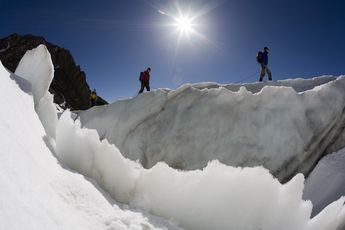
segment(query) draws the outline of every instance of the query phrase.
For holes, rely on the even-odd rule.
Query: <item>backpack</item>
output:
[[[256,59],[259,64],[263,63],[263,55],[262,51],[259,51],[256,56]]]
[[[142,78],[144,78],[143,74],[144,76],[143,72],[140,72],[139,81],[143,81],[144,79]]]

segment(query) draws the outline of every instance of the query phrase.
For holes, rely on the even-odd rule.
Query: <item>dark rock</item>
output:
[[[22,36],[17,34],[13,34],[8,37],[0,39],[0,59],[5,67],[11,71],[14,72],[19,62],[27,50],[31,50],[41,44],[45,44],[50,53],[54,67],[54,77],[49,90],[54,96],[54,102],[64,108],[68,108],[72,110],[84,110],[90,108],[89,96],[91,91],[87,83],[85,73],[81,70],[79,65],[76,65],[72,56],[68,50],[48,42],[42,37],[30,35],[26,35]],[[109,104],[100,97],[98,97],[97,105]]]

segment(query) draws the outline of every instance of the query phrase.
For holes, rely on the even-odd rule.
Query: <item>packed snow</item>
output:
[[[219,85],[208,83],[193,85],[185,85],[175,91],[165,90],[158,90],[129,99],[117,101],[110,105],[97,107],[79,114],[82,125],[88,128],[97,130],[101,138],[115,144],[125,156],[133,160],[139,160],[144,167],[149,168],[162,161],[175,168],[187,170],[204,168],[210,160],[216,159],[225,164],[235,166],[258,166],[262,165],[282,181],[286,181],[298,172],[308,174],[322,156],[343,130],[345,120],[345,77],[321,77],[307,80],[298,79],[275,82],[267,84],[261,83],[238,85]]]
[[[51,60],[45,46],[40,46],[23,58],[15,74],[22,74],[25,79],[10,74],[0,64],[1,90],[8,93],[2,102],[13,101],[15,106],[8,104],[0,110],[0,124],[4,131],[1,140],[0,183],[3,187],[0,191],[0,221],[6,229],[165,229],[241,229],[332,230],[341,230],[345,216],[344,197],[341,197],[326,207],[317,215],[311,219],[312,203],[302,199],[304,184],[304,175],[298,174],[285,184],[281,184],[265,167],[232,167],[215,160],[211,161],[202,169],[183,171],[169,167],[166,163],[160,162],[146,170],[140,163],[124,157],[116,145],[109,143],[105,136],[99,136],[100,131],[81,127],[80,119],[74,119],[70,111],[66,111],[57,119],[51,96],[48,92],[52,70]],[[242,87],[237,93],[224,88],[216,89],[198,89],[188,86],[178,91],[160,90],[140,96],[133,100],[125,100],[106,106],[91,109],[87,114],[87,118],[96,122],[102,127],[106,125],[113,127],[112,134],[125,142],[132,138],[134,147],[139,139],[134,128],[148,122],[152,116],[164,116],[158,114],[176,111],[169,117],[176,119],[187,119],[195,108],[193,103],[208,102],[204,94],[227,107],[226,96],[233,104],[237,100],[242,101],[242,106],[250,108],[255,101],[276,98],[280,89],[288,99],[299,98],[300,94],[288,87],[264,87],[257,96]],[[340,89],[345,87],[343,78],[337,78],[321,86],[313,88],[305,99],[310,105],[301,103],[296,111],[302,116],[303,106],[310,108],[321,106],[320,101],[331,99],[336,101],[327,109],[335,111],[322,111],[324,115],[310,114],[309,125],[322,124],[334,128],[338,121],[327,123],[329,116],[338,119],[336,110],[341,106]],[[277,112],[285,109],[278,103],[281,99],[263,107],[270,112],[275,113],[274,106],[278,106]],[[117,202],[125,203],[135,212],[122,208],[111,201],[107,193]],[[174,102],[176,106],[160,107],[156,103],[164,105],[166,101]],[[199,147],[188,152],[191,157],[198,155]],[[115,120],[109,119],[111,111],[116,112]],[[187,112],[187,116],[178,115],[174,118],[178,111]],[[304,125],[298,119],[294,128],[300,132],[296,125]],[[145,217],[144,213],[149,213],[160,217]],[[126,122],[124,126],[117,126],[113,123]],[[178,98],[186,95],[184,104]],[[211,146],[215,140],[206,138]],[[324,132],[328,127],[321,127],[319,132]],[[300,136],[309,134],[310,130],[306,130]],[[192,99],[186,92],[194,92]],[[202,116],[210,116],[207,109]],[[29,94],[31,83],[33,97]],[[198,127],[188,126],[198,132]],[[146,129],[149,137],[151,130]],[[177,127],[165,127],[171,130]],[[314,144],[320,149],[320,143]],[[310,97],[315,96],[315,103]],[[322,96],[317,97],[318,90]],[[105,115],[101,116],[101,109]],[[289,115],[286,120],[292,119]]]

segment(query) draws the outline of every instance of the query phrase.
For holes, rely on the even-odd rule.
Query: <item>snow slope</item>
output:
[[[158,162],[164,161],[174,168],[185,169],[202,169],[210,161],[216,159],[225,164],[235,166],[255,166],[262,165],[282,181],[286,181],[298,172],[308,173],[343,130],[345,114],[343,112],[345,105],[345,77],[321,77],[308,80],[297,79],[268,83],[261,83],[238,85],[218,85],[210,83],[191,85],[185,85],[176,90],[158,90],[140,95],[131,99],[117,101],[110,105],[93,108],[79,114],[82,125],[87,128],[96,129],[101,137],[116,145],[125,156],[133,160],[139,160],[144,167],[149,168]]]
[[[0,90],[3,94],[0,98],[1,107],[0,114],[0,142],[0,230],[10,230],[23,229],[27,230],[48,229],[71,229],[76,230],[95,229],[163,229],[154,226],[143,214],[127,210],[122,210],[112,201],[108,199],[102,194],[102,190],[98,190],[90,180],[77,173],[72,172],[61,166],[48,147],[51,143],[39,119],[43,120],[48,128],[56,121],[50,110],[53,106],[52,101],[48,102],[51,95],[43,88],[37,87],[39,83],[45,86],[49,85],[51,79],[50,56],[45,47],[41,46],[34,51],[27,53],[29,54],[18,67],[17,72],[28,78],[27,80],[10,73],[0,64]],[[155,218],[158,225],[175,226],[166,221]],[[35,106],[32,94],[39,105]],[[35,108],[40,112],[41,116],[37,115]],[[38,79],[31,79],[30,76],[36,76]],[[25,61],[27,68],[23,67]],[[50,117],[49,121],[43,119]],[[38,96],[35,92],[41,92]]]
[[[30,95],[20,91],[8,77],[9,73],[0,66],[0,76],[6,84],[2,90],[9,89],[12,100],[27,103],[25,110],[12,110],[11,106],[1,109],[1,119],[2,125],[9,135],[4,140],[9,142],[8,146],[1,143],[1,156],[7,160],[0,161],[0,182],[5,188],[1,194],[0,218],[8,229],[22,229],[23,225],[19,226],[9,218],[17,214],[23,223],[29,222],[31,229],[73,229],[109,229],[153,229],[153,225],[140,215],[129,214],[117,208],[113,208],[95,187],[84,178],[61,167],[49,151],[49,147],[63,164],[87,177],[91,178],[117,201],[126,203],[131,207],[140,209],[176,222],[180,226],[187,229],[258,229],[335,230],[340,228],[345,217],[344,196],[328,206],[311,220],[312,202],[301,200],[304,183],[303,174],[298,174],[290,181],[283,185],[262,167],[244,168],[228,166],[213,160],[202,170],[181,171],[174,169],[163,163],[159,163],[149,169],[145,169],[139,164],[123,157],[117,148],[106,140],[100,141],[97,131],[83,128],[78,120],[75,123],[69,110],[62,114],[55,128],[46,120],[47,116],[54,120],[49,100],[41,100],[47,97],[48,91],[44,92],[39,100],[35,92],[40,92],[38,85],[45,81],[40,79],[50,75],[49,71],[43,71],[40,78],[27,78],[32,80],[34,101],[42,104],[46,103],[47,110],[35,104],[37,116],[34,111]],[[31,59],[45,59],[46,48],[41,46],[30,55],[24,57],[23,63],[29,63]],[[37,73],[46,68],[49,63],[41,61],[37,68]],[[178,228],[164,221],[168,229]],[[44,128],[37,122],[40,117]],[[30,72],[23,67],[23,73]],[[56,129],[55,135],[49,132]],[[17,118],[23,120],[16,124]],[[12,174],[11,167],[15,168]],[[12,129],[11,123],[15,123]],[[22,171],[23,166],[26,170]]]

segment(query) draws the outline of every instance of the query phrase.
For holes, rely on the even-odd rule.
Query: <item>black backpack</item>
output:
[[[259,51],[256,56],[256,58],[257,62],[261,64],[263,61],[263,55],[262,51]]]

